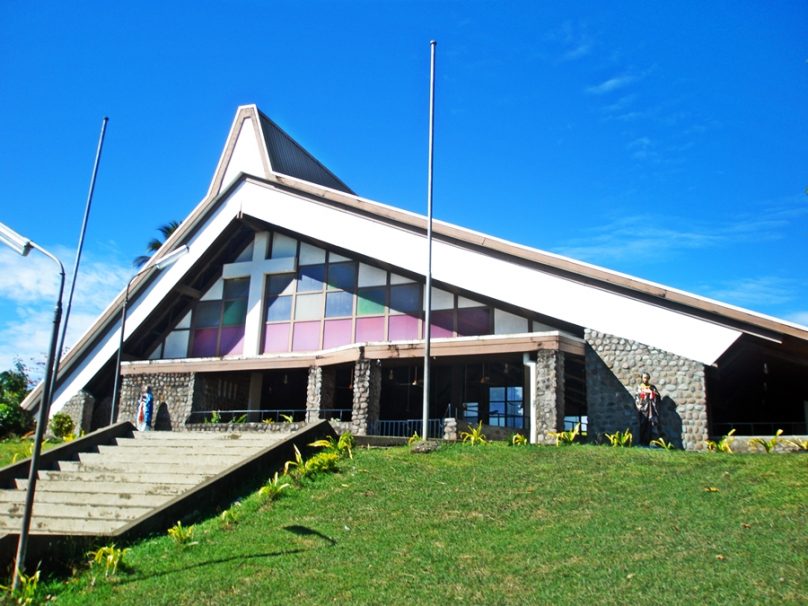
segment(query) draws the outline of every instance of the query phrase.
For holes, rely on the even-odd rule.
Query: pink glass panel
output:
[[[221,355],[237,355],[243,353],[243,343],[245,330],[243,325],[238,327],[223,327],[221,331],[220,346]]]
[[[290,323],[283,323],[281,324],[266,324],[265,329],[264,347],[263,349],[264,353],[288,352],[288,342]]]
[[[484,308],[462,308],[458,309],[458,336],[487,335],[491,333],[490,316],[490,309]]]
[[[352,341],[352,320],[348,319],[341,320],[325,320],[323,340],[323,349],[350,344]]]
[[[419,333],[419,321],[417,317],[406,315],[389,316],[389,340],[407,340],[420,338]]]
[[[319,349],[320,331],[321,323],[318,321],[312,321],[310,322],[295,322],[293,330],[293,336],[292,351],[314,351]]]
[[[431,320],[432,324],[431,333],[431,337],[438,338],[453,337],[453,310],[447,310],[437,311],[433,310],[431,313]]]
[[[218,328],[207,328],[194,330],[192,350],[191,357],[208,357],[216,355],[216,349],[218,334]]]
[[[361,342],[384,341],[384,317],[370,317],[368,318],[357,318],[356,323],[356,342]]]

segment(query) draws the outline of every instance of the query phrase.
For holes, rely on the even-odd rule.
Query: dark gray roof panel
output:
[[[279,173],[351,194],[355,193],[346,185],[264,114],[260,113],[261,124],[273,172]]]

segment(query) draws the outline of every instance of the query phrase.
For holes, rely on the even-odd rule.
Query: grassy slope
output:
[[[14,457],[16,454],[18,462],[30,456],[29,452],[33,444],[33,439],[14,438],[0,441],[0,467],[3,467],[13,462]],[[43,452],[62,443],[61,441],[51,441],[45,440],[42,444]]]
[[[63,604],[409,604],[577,604],[805,603],[808,598],[808,553],[806,492],[808,457],[801,455],[722,455],[595,447],[494,447],[447,447],[429,455],[412,455],[405,449],[359,451],[354,461],[345,461],[340,474],[319,478],[262,509],[254,496],[243,502],[241,520],[232,530],[223,530],[216,518],[196,527],[196,545],[180,549],[164,536],[138,544],[125,557],[131,569],[110,581],[100,578],[92,588],[88,571],[67,582],[53,582],[47,589]]]

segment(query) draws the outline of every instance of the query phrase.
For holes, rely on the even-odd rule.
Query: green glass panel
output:
[[[357,316],[380,315],[384,314],[385,308],[385,303],[386,287],[379,287],[377,288],[367,288],[359,289],[357,301]]]
[[[232,301],[225,301],[222,322],[224,326],[237,326],[244,325],[246,316],[247,306],[247,301],[244,299],[239,299]]]

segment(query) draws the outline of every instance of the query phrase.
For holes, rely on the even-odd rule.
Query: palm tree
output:
[[[179,226],[179,221],[173,220],[163,225],[162,225],[157,228],[162,236],[162,240],[153,237],[147,244],[147,249],[150,254],[146,255],[141,255],[135,258],[132,265],[136,268],[142,267],[151,257],[156,251],[160,249],[163,244],[173,233]]]

